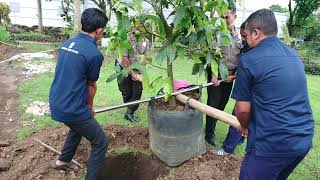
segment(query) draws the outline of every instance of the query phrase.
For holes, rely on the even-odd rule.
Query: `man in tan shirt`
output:
[[[142,94],[142,90],[143,90],[141,74],[135,68],[128,73],[130,74],[118,83],[119,90],[121,91],[124,103],[131,102],[131,101],[140,100]],[[149,40],[145,37],[142,42],[139,43],[137,40],[136,35],[137,30],[135,28],[131,30],[130,30],[128,34],[129,41],[132,47],[131,51],[127,50],[126,49],[123,57],[116,60],[116,65],[118,65],[122,68],[126,68],[130,66],[131,64],[136,63],[134,62],[139,63],[138,56],[140,55],[144,55],[148,51],[149,45]],[[124,117],[127,120],[131,122],[138,122],[140,118],[133,116],[134,112],[138,109],[139,105],[132,105],[134,106],[129,106],[126,113]]]
[[[222,61],[226,63],[228,67],[228,80],[221,82],[220,78],[220,74],[217,75],[212,72],[210,66],[207,70],[208,78],[208,82],[212,82],[214,86],[210,86],[207,88],[208,94],[207,104],[212,107],[216,108],[223,111],[225,107],[228,102],[231,92],[233,84],[233,80],[235,79],[235,73],[239,60],[240,50],[242,46],[242,42],[239,37],[239,35],[234,24],[236,17],[237,17],[236,12],[236,8],[234,4],[230,4],[228,11],[225,13],[224,18],[228,26],[229,32],[230,30],[231,40],[230,45],[221,47],[223,57]],[[214,141],[215,133],[215,129],[217,120],[210,116],[206,116],[206,133],[205,138],[208,143],[215,146],[215,139]]]

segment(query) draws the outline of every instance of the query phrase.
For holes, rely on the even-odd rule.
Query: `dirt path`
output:
[[[7,63],[0,63],[0,125],[1,123],[0,130],[0,141],[6,141],[10,142],[14,140],[16,136],[17,131],[20,127],[19,122],[19,114],[17,110],[17,105],[18,95],[17,91],[18,87],[19,79],[21,72],[13,67]],[[12,55],[15,54],[11,48],[10,53]],[[3,57],[5,56],[0,56]],[[0,59],[3,60],[5,59]]]

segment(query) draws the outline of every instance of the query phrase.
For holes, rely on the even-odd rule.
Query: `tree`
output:
[[[6,23],[9,24],[10,22],[9,13],[10,15],[10,7],[6,4],[2,2],[0,2],[0,26],[2,23]]]
[[[43,32],[43,28],[42,15],[42,5],[41,0],[37,0],[37,4],[38,16],[38,30],[39,32]]]
[[[159,65],[166,64],[166,69],[167,73],[166,77],[158,77],[150,81],[147,71],[145,67],[135,64],[109,77],[108,82],[119,76],[127,76],[129,71],[133,68],[139,68],[142,72],[144,89],[148,91],[158,92],[159,89],[163,89],[164,93],[169,97],[173,90],[173,63],[177,60],[192,60],[194,65],[192,74],[202,74],[207,66],[210,65],[212,71],[218,74],[218,69],[223,79],[226,79],[228,70],[226,64],[221,61],[222,56],[219,46],[230,44],[229,33],[225,20],[221,17],[228,7],[228,2],[224,0],[207,0],[209,1],[200,0],[134,0],[128,3],[120,0],[113,0],[111,6],[117,17],[117,26],[112,35],[110,41],[109,50],[113,52],[118,51],[121,58],[125,49],[132,50],[127,34],[129,29],[135,28],[139,31],[138,36],[143,37],[150,35],[155,37],[158,48],[155,52],[151,52],[147,55],[148,61],[151,66],[155,62]],[[217,16],[209,17],[212,10],[216,12]],[[143,8],[142,4],[150,7],[150,11]],[[134,12],[129,15],[129,9]]]
[[[74,0],[74,26],[76,29],[80,29],[81,27],[81,4],[80,0]]]
[[[279,5],[272,5],[268,8],[274,12],[285,13],[289,12],[288,11],[288,9],[283,7]]]
[[[299,29],[303,28],[304,23],[308,17],[314,13],[315,11],[319,9],[320,5],[320,1],[316,0],[294,0],[295,2],[295,6],[293,10],[292,5],[292,0],[289,0],[288,9],[289,7],[289,19],[287,25],[290,36],[294,36],[296,31]]]

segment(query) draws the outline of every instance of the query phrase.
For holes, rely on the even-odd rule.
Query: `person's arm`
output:
[[[96,81],[90,81],[89,79],[88,84],[88,91],[89,91],[88,95],[89,93],[88,98],[88,102],[89,108],[93,116],[95,116],[95,112],[93,108],[94,97],[96,93],[97,88]]]
[[[248,67],[243,64],[246,60],[247,59],[244,59],[240,58],[240,62],[238,67],[237,70],[237,76],[233,90],[231,98],[235,99],[236,103],[234,108],[235,114],[239,121],[241,125],[241,129],[240,130],[245,137],[249,136],[248,135],[248,126],[251,113],[251,107],[252,91],[253,77],[251,72]]]
[[[251,102],[245,101],[236,101],[234,110],[235,112],[235,114],[240,123],[241,127],[241,131],[244,136],[247,137],[248,133],[248,126],[250,118],[251,112]]]
[[[121,65],[122,67],[126,68],[130,66],[131,64],[127,56],[125,56],[122,58]],[[133,79],[136,80],[136,76],[134,72],[132,71],[134,70],[130,70],[129,74],[130,74]]]
[[[216,75],[212,72],[211,77],[211,81],[213,84],[213,86],[219,86],[221,81],[219,80],[218,79]]]

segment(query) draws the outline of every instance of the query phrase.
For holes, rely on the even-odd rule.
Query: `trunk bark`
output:
[[[37,0],[37,4],[38,16],[38,31],[42,33],[43,32],[43,28],[42,15],[42,7],[41,0]]]
[[[81,4],[80,0],[74,0],[74,14],[75,12],[74,17],[74,27],[78,29],[81,29],[81,10],[80,6],[81,8]]]
[[[293,25],[293,17],[292,4],[291,0],[289,0],[288,8],[289,10],[289,18],[287,26],[288,27],[288,31],[290,36],[293,36],[293,30],[294,32]]]

